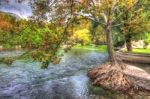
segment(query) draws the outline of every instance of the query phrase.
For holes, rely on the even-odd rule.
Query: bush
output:
[[[8,64],[6,65],[11,65],[13,62],[14,61],[12,57],[6,57],[3,59],[3,63]]]

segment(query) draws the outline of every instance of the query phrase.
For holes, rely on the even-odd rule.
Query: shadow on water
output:
[[[100,88],[95,87],[90,83],[88,78],[86,75],[87,70],[90,68],[97,66],[98,64],[102,64],[103,62],[107,61],[107,54],[98,52],[84,50],[78,49],[76,49],[64,55],[60,63],[56,65],[54,65],[50,64],[49,68],[45,70],[40,69],[40,63],[38,62],[19,60],[17,60],[10,66],[9,67],[4,64],[0,64],[0,99],[125,99],[123,95],[112,93],[109,92]],[[0,52],[0,57],[7,56],[8,54],[13,56],[14,54],[17,55],[16,52]],[[149,97],[137,97],[134,99],[150,99]]]

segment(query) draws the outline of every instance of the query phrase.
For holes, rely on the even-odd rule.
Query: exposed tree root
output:
[[[117,64],[114,66],[109,65],[111,64],[105,64],[101,66],[91,70],[88,73],[88,75],[91,79],[94,85],[102,87],[109,89],[113,91],[121,92],[122,93],[130,96],[137,95],[141,95],[141,94],[143,95],[148,93],[150,96],[150,90],[148,90],[143,87],[138,85],[138,83],[135,83],[135,78],[133,76],[127,75],[127,74],[123,72],[129,70],[127,69],[127,65],[123,64]],[[120,69],[119,65],[122,65]],[[125,68],[121,68],[125,66],[126,66]],[[150,83],[150,80],[149,81]]]

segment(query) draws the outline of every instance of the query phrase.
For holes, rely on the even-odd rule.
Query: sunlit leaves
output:
[[[81,29],[83,30],[79,30],[75,31],[74,36],[73,34],[74,39],[78,42],[82,42],[82,44],[90,44],[91,40],[90,33],[89,35],[89,30],[85,29]]]

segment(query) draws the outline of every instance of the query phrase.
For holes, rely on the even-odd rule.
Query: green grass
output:
[[[150,54],[150,49],[138,48],[134,49],[133,48],[133,53],[142,54]]]
[[[74,49],[81,49],[89,51],[94,51],[103,52],[107,52],[107,46],[105,45],[101,45],[97,46],[93,45],[88,45],[80,46],[82,45],[77,45],[72,48]]]
[[[83,46],[79,45],[77,45],[72,48],[74,49],[81,49],[89,51],[94,51],[103,52],[107,52],[107,46],[105,45],[101,45],[97,46],[93,45],[87,45]],[[150,54],[150,49],[139,48],[135,48],[135,50],[134,48],[132,53],[143,54]]]

